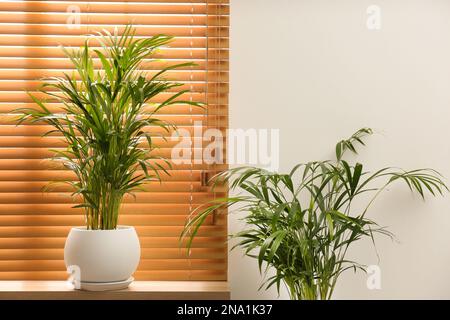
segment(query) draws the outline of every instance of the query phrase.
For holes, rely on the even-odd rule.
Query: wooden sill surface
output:
[[[108,300],[226,300],[230,299],[230,293],[228,282],[224,281],[134,281],[127,289],[114,291],[94,292],[75,290],[71,288],[66,281],[0,281],[0,300]]]

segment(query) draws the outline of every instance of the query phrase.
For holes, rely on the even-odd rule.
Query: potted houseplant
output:
[[[151,152],[155,147],[149,127],[158,127],[168,132],[173,126],[169,123],[159,120],[155,114],[162,108],[175,104],[198,104],[194,102],[179,100],[187,90],[169,90],[183,85],[161,78],[169,70],[193,65],[191,63],[179,64],[164,68],[152,76],[145,73],[144,64],[154,60],[148,60],[159,47],[168,44],[172,38],[164,35],[159,35],[148,38],[135,38],[135,28],[127,26],[121,35],[104,31],[88,39],[83,47],[77,50],[62,48],[74,67],[74,73],[48,79],[39,90],[40,96],[29,94],[38,108],[19,109],[22,113],[18,123],[26,121],[46,123],[54,128],[48,134],[59,133],[67,144],[65,151],[55,151],[54,159],[76,174],[77,180],[64,182],[73,186],[73,196],[81,200],[75,207],[84,209],[86,226],[72,228],[66,241],[64,255],[66,266],[78,271],[82,288],[95,290],[128,286],[140,260],[140,245],[135,229],[131,226],[117,226],[123,196],[139,189],[147,181],[158,180],[168,167],[162,165],[161,160],[171,167],[168,160],[152,156]],[[150,104],[161,92],[175,91],[159,104]],[[57,102],[62,106],[60,112],[53,112],[46,106],[46,102]],[[97,46],[90,46],[93,41]]]
[[[281,283],[285,285],[292,299],[331,299],[338,277],[347,269],[365,269],[358,262],[346,260],[347,249],[355,242],[366,237],[373,238],[376,233],[392,236],[390,232],[378,226],[376,222],[365,216],[374,201],[387,187],[396,182],[404,182],[409,189],[424,198],[426,192],[436,195],[448,189],[437,172],[431,169],[419,169],[408,171],[391,168],[383,168],[373,173],[365,172],[361,163],[350,165],[343,157],[349,151],[356,154],[356,144],[364,144],[362,139],[373,131],[366,128],[358,131],[347,140],[340,141],[336,146],[336,159],[332,161],[317,161],[296,165],[289,174],[272,173],[259,168],[249,167],[241,167],[222,172],[213,178],[215,184],[228,183],[231,190],[239,189],[244,192],[235,196],[216,200],[194,211],[181,236],[188,238],[188,247],[190,247],[198,230],[207,216],[218,210],[232,206],[238,206],[237,210],[243,212],[246,229],[231,236],[239,240],[235,246],[243,248],[245,254],[258,260],[260,272],[267,271],[271,266],[275,271],[275,275],[268,277],[261,287],[270,287],[275,285],[279,291]],[[352,204],[362,195],[371,196],[363,210],[353,209]]]

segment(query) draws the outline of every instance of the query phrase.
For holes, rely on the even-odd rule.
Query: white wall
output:
[[[397,165],[405,168],[432,167],[450,177],[450,31],[450,0],[231,0],[231,80],[230,127],[235,128],[279,128],[281,136],[281,170],[286,171],[298,162],[331,157],[335,142],[348,136],[360,127],[369,126],[379,133],[369,139],[368,147],[361,151],[359,160],[372,169],[388,165]],[[382,276],[382,289],[373,291],[366,289],[366,274],[349,272],[341,278],[334,299],[421,298],[450,298],[450,194],[445,198],[429,199],[426,203],[413,196],[404,188],[397,187],[382,196],[369,215],[396,234],[398,243],[379,237],[378,246]],[[230,277],[233,299],[276,298],[276,292],[256,292],[261,280],[254,261],[245,258],[237,251],[230,255]],[[370,243],[364,242],[351,250],[351,257],[365,264],[377,264],[378,260]],[[366,26],[366,8],[373,4],[380,6],[382,13],[382,28],[378,31],[369,31]],[[238,229],[235,216],[230,216],[231,231]]]

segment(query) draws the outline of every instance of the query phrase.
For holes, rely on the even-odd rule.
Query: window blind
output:
[[[75,178],[72,173],[48,160],[54,153],[48,149],[64,148],[64,142],[56,134],[45,137],[40,136],[49,130],[48,126],[40,124],[14,125],[17,117],[13,112],[16,108],[34,106],[27,93],[36,90],[43,77],[58,76],[72,68],[59,46],[75,47],[83,44],[87,34],[106,29],[112,32],[116,26],[119,32],[129,23],[136,27],[138,36],[146,37],[162,33],[176,37],[170,46],[160,50],[157,55],[158,61],[148,65],[150,76],[164,65],[195,61],[196,66],[170,72],[166,78],[186,84],[178,89],[190,89],[191,93],[182,98],[207,103],[204,109],[193,106],[177,105],[161,109],[159,117],[177,125],[179,129],[186,129],[203,148],[207,143],[198,132],[211,128],[225,132],[227,127],[229,0],[189,0],[127,1],[109,0],[105,1],[0,1],[0,280],[62,280],[67,278],[63,257],[64,240],[72,226],[84,225],[83,210],[71,208],[76,202],[67,186],[60,186],[43,193],[43,187],[50,181]],[[135,193],[136,198],[127,195],[121,208],[120,224],[135,226],[141,241],[141,261],[135,276],[136,280],[225,280],[227,276],[226,215],[218,215],[211,218],[201,229],[189,257],[179,247],[178,238],[192,209],[220,195],[224,190],[212,190],[205,182],[206,177],[225,168],[222,164],[185,163],[173,165],[161,183],[147,183],[144,191]],[[169,158],[178,141],[155,139],[158,148],[155,153]],[[61,110],[57,103],[49,103],[49,108],[55,112]],[[151,132],[162,134],[152,127],[146,129]]]

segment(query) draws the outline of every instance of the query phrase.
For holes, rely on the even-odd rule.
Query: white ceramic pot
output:
[[[64,258],[66,267],[73,266],[79,266],[80,278],[81,282],[109,283],[116,282],[125,281],[129,279],[135,271],[139,263],[140,257],[140,243],[136,232],[134,228],[129,226],[118,226],[118,228],[113,230],[87,230],[86,227],[75,227],[71,229],[66,241],[64,251]]]

